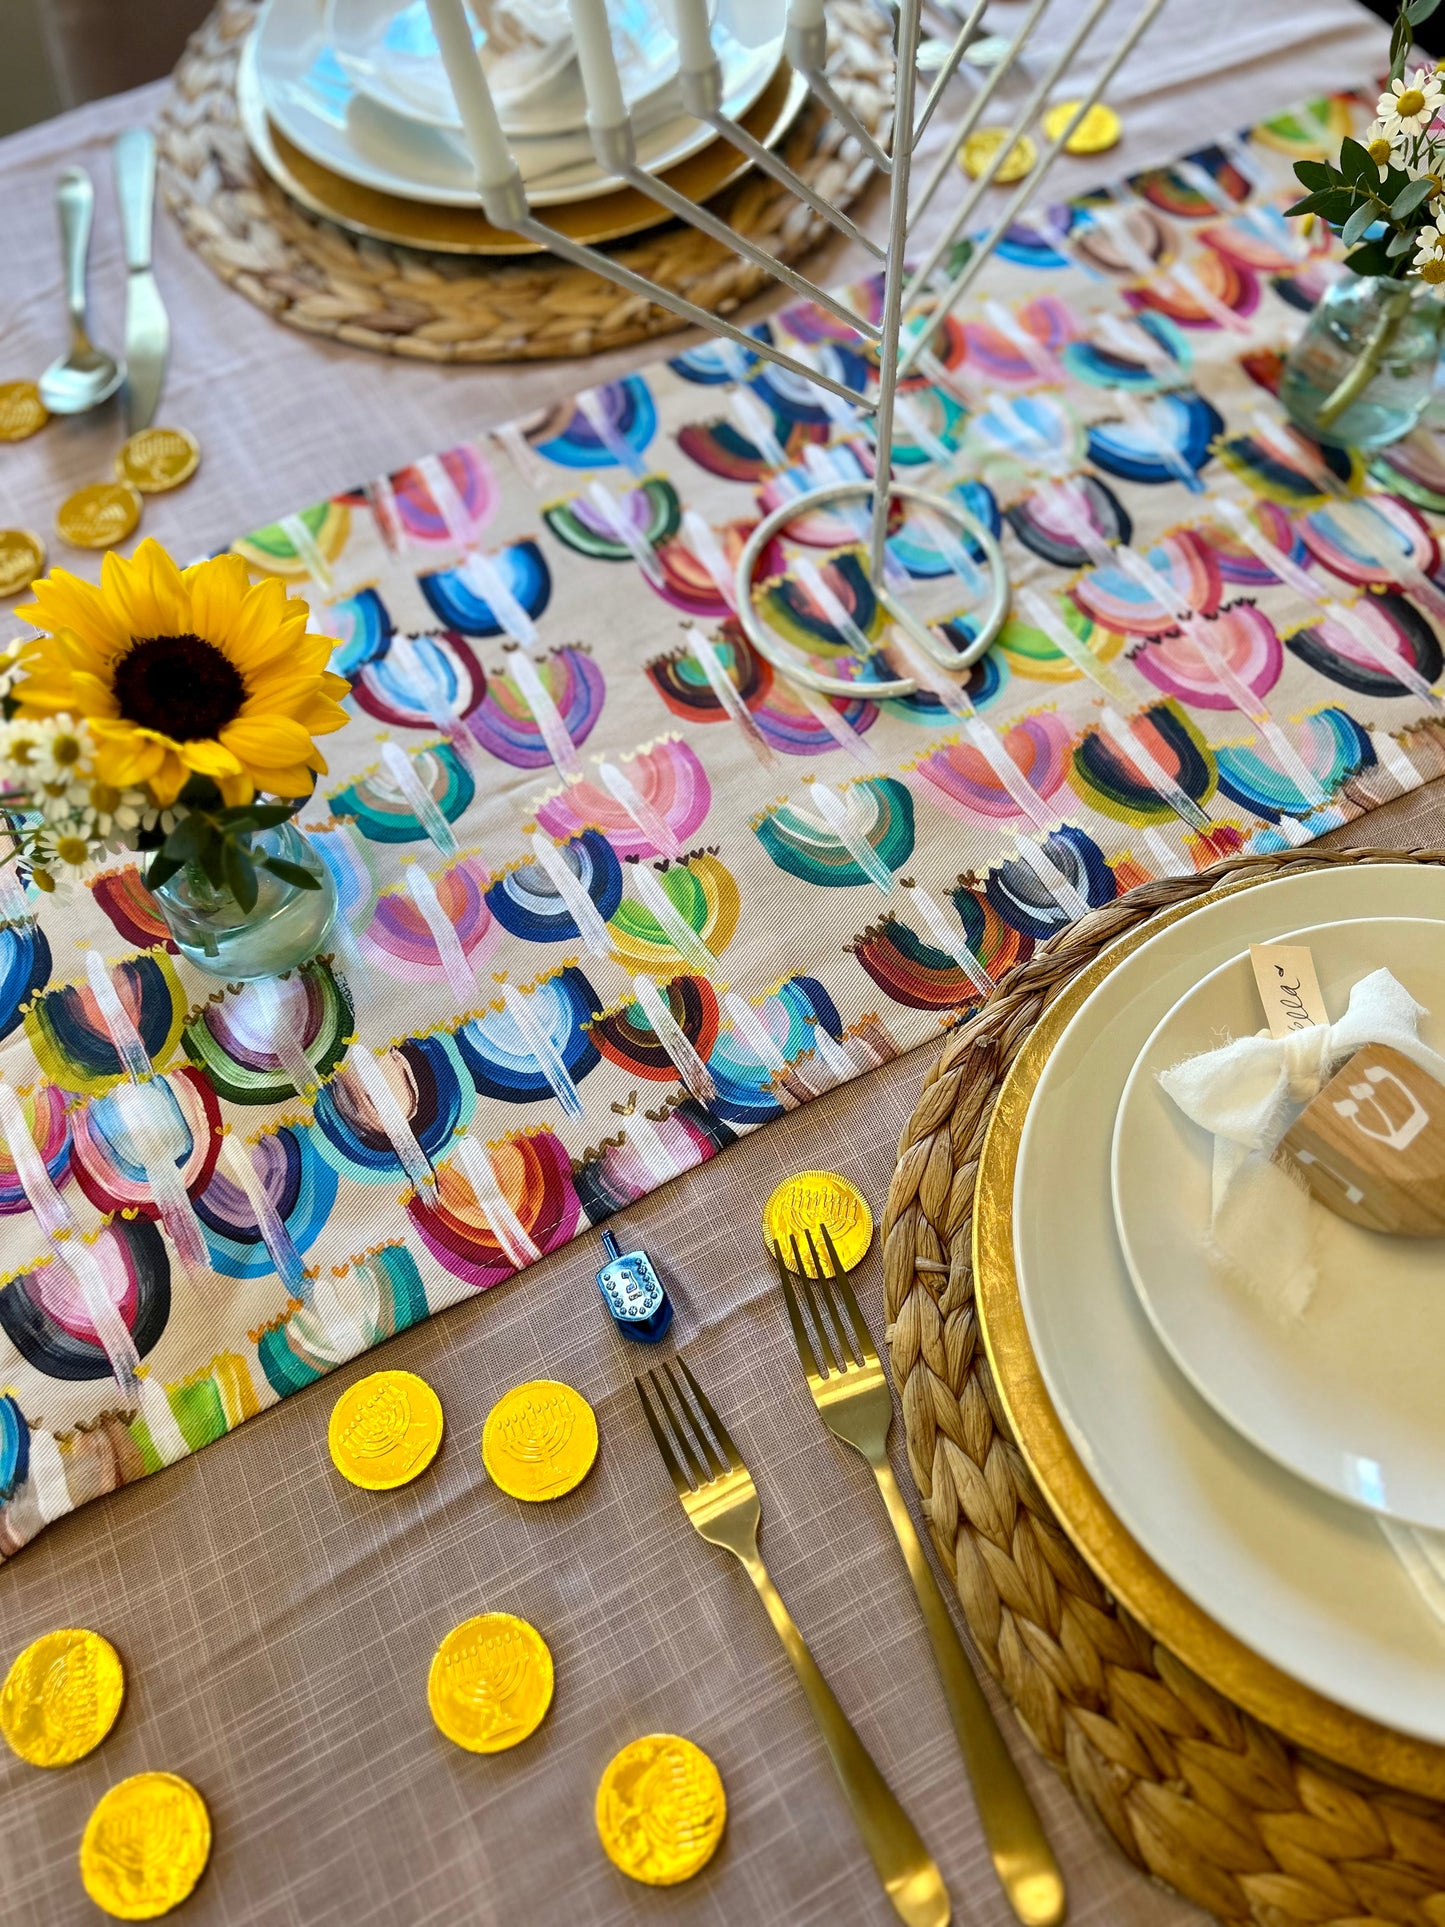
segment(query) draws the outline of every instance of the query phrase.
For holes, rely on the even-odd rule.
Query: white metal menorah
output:
[[[1144,0],[1088,89],[951,278],[943,268],[1005,164],[1011,144],[1003,140],[919,263],[906,260],[910,233],[948,178],[959,143],[966,140],[1040,28],[1052,0],[1033,0],[1007,53],[984,77],[919,193],[911,193],[911,158],[981,22],[988,0],[973,0],[919,110],[917,92],[921,0],[897,0],[895,85],[891,140],[886,150],[858,120],[828,79],[825,0],[788,0],[785,52],[812,92],[889,179],[888,238],[882,248],[722,109],[722,77],[706,0],[671,0],[683,105],[836,228],[883,261],[883,299],[876,323],[641,167],[612,43],[606,0],[568,0],[597,164],[843,323],[878,360],[877,389],[863,391],[836,377],[815,357],[791,352],[651,281],[603,252],[565,237],[534,214],[496,110],[462,0],[425,0],[474,162],[483,211],[495,227],[517,232],[718,337],[807,381],[865,423],[874,449],[873,476],[821,482],[792,496],[757,525],[739,561],[735,589],[737,611],[753,645],[785,676],[828,695],[857,696],[860,685],[816,670],[767,626],[753,601],[753,573],[770,540],[791,521],[817,507],[867,503],[869,576],[874,596],[913,645],[945,670],[965,668],[987,649],[1005,620],[1010,595],[1003,557],[991,534],[954,496],[900,485],[892,458],[900,379],[915,371],[947,380],[929,345],[939,325],[967,292],[1011,225],[1019,221],[1057,158],[1165,2]],[[949,645],[901,599],[885,548],[894,503],[942,522],[963,574],[981,552],[989,575],[988,603],[965,650]],[[1015,139],[1028,134],[1114,0],[1091,0],[1020,106],[1008,113]],[[909,695],[918,686],[912,677],[868,681],[871,696]]]

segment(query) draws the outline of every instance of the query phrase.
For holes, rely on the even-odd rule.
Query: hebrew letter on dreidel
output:
[[[1276,1149],[1275,1157],[1304,1183],[1315,1199],[1336,1214],[1371,1230],[1421,1237],[1445,1237],[1445,1088],[1418,1065],[1388,1046],[1372,1044],[1359,1050],[1302,1112]]]
[[[1395,1151],[1404,1151],[1430,1123],[1430,1114],[1415,1091],[1395,1073],[1376,1064],[1365,1071],[1365,1082],[1349,1086],[1349,1098],[1332,1105],[1337,1115],[1353,1123],[1356,1130]],[[1383,1086],[1391,1086],[1401,1094],[1408,1108],[1404,1120],[1392,1124],[1383,1103]],[[1371,1107],[1384,1128],[1376,1130],[1366,1116],[1366,1105]]]

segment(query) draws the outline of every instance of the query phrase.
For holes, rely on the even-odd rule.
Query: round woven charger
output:
[[[434,362],[488,362],[590,354],[685,327],[675,316],[593,274],[544,255],[504,261],[431,254],[363,238],[298,207],[259,169],[238,122],[234,81],[241,44],[257,18],[260,0],[221,0],[187,45],[157,125],[161,194],[188,240],[224,281],[289,326],[381,352]],[[773,282],[771,276],[685,224],[670,223],[606,250],[613,258],[712,312],[727,313]],[[884,139],[891,118],[893,62],[890,15],[867,0],[840,0],[830,9],[831,79],[869,131]],[[732,229],[791,263],[833,231],[823,219],[768,177],[754,170],[709,203]],[[872,172],[859,147],[817,102],[810,100],[782,144],[782,156],[807,183],[840,208],[854,201]]]
[[[1350,850],[1245,858],[1190,877],[1158,880],[1083,918],[1010,974],[975,1015],[951,1034],[903,1136],[882,1226],[888,1339],[910,1460],[937,1548],[956,1586],[973,1640],[1034,1742],[1133,1863],[1236,1927],[1445,1927],[1445,1805],[1374,1782],[1295,1747],[1202,1682],[1115,1603],[1085,1564],[1042,1498],[1010,1433],[978,1332],[971,1262],[973,1204],[979,1157],[1001,1083],[1038,1017],[1057,994],[1109,944],[1152,917],[1231,880],[1341,863],[1445,861],[1445,855]]]

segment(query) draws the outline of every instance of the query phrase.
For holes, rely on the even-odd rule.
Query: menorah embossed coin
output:
[[[352,1483],[367,1490],[390,1490],[407,1482],[424,1470],[438,1451],[443,1431],[443,1409],[433,1389],[417,1375],[399,1370],[386,1370],[369,1375],[341,1394],[333,1408],[328,1429],[328,1447],[337,1470]]]
[[[0,1732],[15,1753],[33,1765],[48,1767],[67,1765],[89,1754],[106,1736],[118,1715],[124,1692],[124,1674],[120,1657],[108,1640],[88,1629],[61,1628],[38,1637],[15,1658],[0,1690]]]
[[[430,1711],[440,1731],[459,1746],[474,1752],[495,1753],[517,1745],[535,1730],[547,1712],[553,1695],[554,1671],[551,1653],[544,1639],[530,1623],[507,1613],[488,1613],[464,1621],[445,1636],[434,1655],[428,1678],[427,1694]]]
[[[102,1796],[87,1821],[79,1852],[81,1878],[87,1894],[100,1909],[122,1920],[151,1920],[168,1912],[188,1897],[204,1870],[210,1852],[212,1833],[208,1810],[199,1792],[185,1779],[167,1772],[144,1772],[121,1781]]]
[[[493,1407],[484,1426],[481,1455],[488,1474],[511,1497],[531,1502],[554,1499],[574,1489],[588,1475],[598,1450],[598,1431],[594,1411],[580,1393],[564,1383],[546,1379],[527,1382],[504,1395]]]
[[[598,1788],[595,1810],[597,1828],[605,1853],[626,1875],[647,1885],[672,1885],[692,1877],[711,1859],[721,1838],[726,1818],[726,1798],[722,1779],[712,1759],[689,1739],[671,1734],[651,1734],[634,1741],[617,1753],[604,1770]]]

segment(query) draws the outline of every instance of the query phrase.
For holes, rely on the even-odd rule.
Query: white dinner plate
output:
[[[1339,1703],[1398,1731],[1445,1744],[1445,1635],[1388,1547],[1375,1519],[1292,1476],[1247,1443],[1200,1398],[1161,1347],[1137,1299],[1115,1234],[1110,1179],[1112,1128],[1125,1081],[1146,1038],[1175,1001],[1208,971],[1280,930],[1353,917],[1445,916],[1445,866],[1335,866],[1238,891],[1171,925],[1120,963],[1068,1025],[1043,1070],[1022,1133],[1013,1201],[1020,1299],[1040,1371],[1065,1429],[1109,1507],[1154,1561],[1217,1622],[1280,1669]]]
[[[442,205],[477,206],[479,200],[471,161],[460,135],[405,117],[358,92],[339,64],[325,32],[326,0],[268,0],[256,27],[256,64],[266,110],[280,132],[306,155],[334,173],[379,192]],[[511,143],[531,201],[537,207],[592,198],[614,191],[620,182],[597,166],[585,131],[544,138],[515,138]],[[675,80],[642,101],[633,121],[640,165],[658,173],[697,153],[715,137],[712,129],[681,112]],[[778,67],[782,39],[776,36],[760,49],[746,49],[729,42],[723,111],[738,118],[755,102]]]
[[[1134,1065],[1120,1103],[1113,1141],[1113,1192],[1117,1233],[1136,1290],[1162,1343],[1202,1396],[1240,1433],[1287,1468],[1342,1499],[1416,1525],[1445,1530],[1445,1407],[1441,1365],[1445,1358],[1445,1240],[1390,1237],[1362,1229],[1311,1203],[1318,1278],[1312,1300],[1298,1319],[1285,1317],[1261,1292],[1221,1271],[1208,1253],[1213,1137],[1180,1113],[1157,1081],[1159,1072],[1222,1041],[1261,1029],[1262,1013],[1247,952],[1214,970],[1175,1004],[1151,1035]],[[1419,1034],[1433,1049],[1445,1046],[1445,924],[1424,919],[1376,918],[1307,928],[1279,939],[1311,948],[1326,1010],[1332,1019],[1343,1016],[1353,984],[1384,966],[1428,1012]]]

